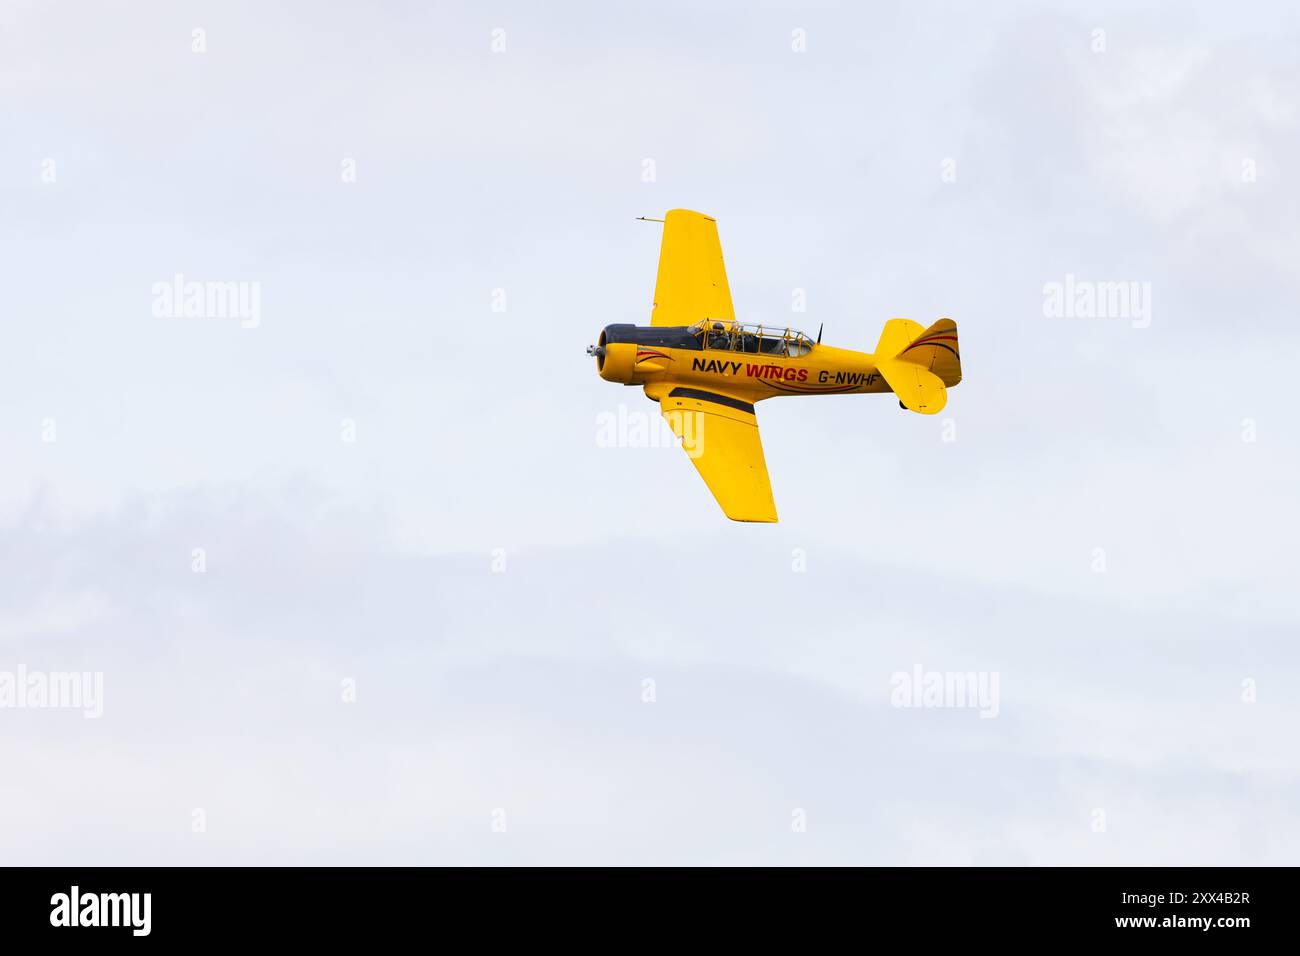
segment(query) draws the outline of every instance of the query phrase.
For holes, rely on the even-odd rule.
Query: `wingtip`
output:
[[[665,220],[674,214],[699,217],[711,222],[716,222],[716,218],[708,214],[695,210],[683,208],[675,208],[668,210],[665,214]]]

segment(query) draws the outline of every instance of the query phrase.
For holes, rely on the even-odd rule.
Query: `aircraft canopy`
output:
[[[738,352],[775,355],[781,357],[799,357],[809,353],[815,343],[803,333],[789,328],[747,324],[706,319],[691,326],[690,333],[703,338],[702,344],[705,348]]]

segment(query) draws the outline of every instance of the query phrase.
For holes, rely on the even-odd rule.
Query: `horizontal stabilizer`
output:
[[[946,389],[944,383],[938,376],[919,365],[897,359],[877,360],[877,368],[905,408],[923,414],[936,414],[943,409],[946,403]]]

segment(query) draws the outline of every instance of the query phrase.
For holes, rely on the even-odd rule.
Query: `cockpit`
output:
[[[705,319],[690,327],[690,333],[701,341],[703,347],[708,349],[768,355],[785,358],[793,358],[807,355],[812,349],[814,342],[801,332],[791,329]]]

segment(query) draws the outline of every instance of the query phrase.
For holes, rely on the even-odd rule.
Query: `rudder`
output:
[[[943,317],[894,354],[897,360],[919,366],[934,374],[949,388],[961,382],[961,369],[957,328],[956,323],[950,319]]]

